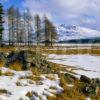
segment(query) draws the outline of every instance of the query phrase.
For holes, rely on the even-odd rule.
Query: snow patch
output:
[[[60,93],[64,90],[60,87],[60,82],[58,76],[59,75],[53,74],[52,74],[48,77],[52,76],[50,77],[54,77],[55,80],[51,80],[48,78],[46,77],[49,75],[43,75],[39,76],[44,80],[39,81],[43,84],[35,84],[37,83],[30,79],[25,78],[27,79],[21,79],[21,77],[28,77],[32,75],[33,75],[31,71],[15,71],[8,68],[6,68],[2,67],[1,69],[0,67],[1,72],[4,73],[9,71],[10,72],[14,73],[14,75],[10,76],[1,75],[0,78],[0,89],[3,90],[1,89],[9,91],[8,95],[7,93],[2,93],[4,94],[0,95],[0,100],[30,100],[28,99],[30,98],[25,95],[29,92],[33,93],[32,98],[34,98],[34,100],[47,100],[47,96],[53,96],[54,94],[55,93]],[[55,87],[56,88],[55,91],[56,92],[52,92],[48,90],[53,90],[49,88],[51,87]],[[38,95],[34,95],[35,92]]]
[[[100,56],[95,56],[87,54],[81,55],[82,54],[72,55],[61,55],[51,54],[48,56],[48,60],[51,62],[64,65],[72,66],[74,66],[72,67],[76,69],[74,70],[73,71],[81,75],[85,75],[91,78],[100,78]]]

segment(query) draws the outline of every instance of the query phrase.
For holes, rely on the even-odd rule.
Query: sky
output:
[[[13,5],[14,6],[17,8],[18,8],[22,11],[28,8],[33,16],[34,16],[34,14],[38,13],[41,17],[41,19],[44,15],[45,13],[48,17],[48,18],[56,24],[59,25],[59,24],[74,25],[86,27],[98,30],[100,30],[100,0],[0,0],[3,4],[5,9],[6,9]]]

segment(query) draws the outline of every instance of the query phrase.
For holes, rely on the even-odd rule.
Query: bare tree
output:
[[[4,21],[3,20],[3,16],[4,12],[3,11],[3,7],[1,3],[0,4],[0,47],[2,44],[3,37],[2,39],[3,35],[3,31],[4,29],[3,25]]]
[[[51,43],[51,47],[57,38],[57,35],[56,28],[50,20],[45,16],[44,19],[44,32],[45,42],[45,46],[49,46]]]
[[[41,22],[40,18],[38,14],[36,14],[35,17],[35,30],[36,38],[37,46],[40,42],[41,38],[40,39],[41,35]]]
[[[21,30],[20,26],[21,22],[21,15],[18,8],[17,10],[16,8],[16,13],[15,11],[16,15],[16,43],[19,44],[19,40],[20,41],[19,39],[20,35],[20,30]]]
[[[9,8],[8,11],[8,16],[9,30],[9,45],[14,45],[15,39],[15,8],[13,6]]]
[[[27,11],[24,15],[25,25],[26,30],[27,28],[27,37],[28,47],[31,43],[31,39],[32,29],[32,17],[29,11]]]

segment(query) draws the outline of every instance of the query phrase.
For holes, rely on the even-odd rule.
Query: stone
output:
[[[91,83],[91,79],[84,75],[81,75],[80,80],[82,82],[87,83]]]
[[[100,83],[100,79],[98,78],[96,78],[96,83]]]
[[[99,88],[100,87],[96,86],[96,84],[87,84],[83,87],[82,92],[87,96],[97,95],[99,90]]]

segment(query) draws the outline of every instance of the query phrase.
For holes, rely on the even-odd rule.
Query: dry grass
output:
[[[23,67],[22,63],[21,63],[18,61],[15,62],[11,64],[10,63],[10,68],[17,71],[21,71],[22,69],[22,65]]]
[[[2,75],[9,76],[13,76],[15,74],[13,72],[9,71],[2,73],[1,69],[0,71],[0,77]]]
[[[31,92],[29,92],[25,95],[30,98],[31,97],[33,96],[33,93]]]
[[[51,80],[55,80],[55,77],[53,77],[49,75],[50,76],[46,76],[47,79]]]
[[[56,90],[57,88],[52,86],[48,89]]]
[[[1,75],[9,76],[13,76],[15,74],[9,71],[6,72]]]
[[[76,79],[72,81],[74,86],[75,87],[71,87],[71,88],[66,85],[69,84],[69,80],[70,81],[68,77],[67,78],[67,75],[65,79],[63,72],[61,75],[59,72],[60,83],[61,81],[60,86],[64,89],[63,93],[55,95],[57,96],[55,97],[50,97],[49,95],[48,100],[85,100],[86,97],[85,97],[83,93],[80,92],[80,88],[83,84],[82,85],[78,79]],[[53,64],[52,69],[56,71],[54,72],[66,71],[64,67],[60,67],[60,65],[52,63]],[[51,87],[51,89],[55,89],[55,87]]]
[[[0,60],[0,67],[3,67],[5,63],[4,61]]]
[[[85,100],[85,96],[80,92],[78,87],[76,84],[74,87],[70,88],[66,86],[66,82],[67,83],[65,79],[63,77],[59,77],[61,78],[61,82],[60,80],[61,84],[61,86],[62,86],[64,90],[63,93],[55,95],[57,96],[55,97],[48,97],[48,100]],[[79,84],[78,82],[77,84]]]
[[[95,46],[87,49],[82,49],[78,48],[78,46],[75,47],[75,46],[68,47],[64,46],[58,46],[60,47],[55,46],[51,47],[40,46],[39,48],[40,50],[39,51],[43,52],[41,53],[53,54],[51,53],[58,54],[88,54],[86,53],[93,54],[100,54],[100,47]],[[0,51],[3,52],[7,53],[8,52],[14,51],[27,50],[36,51],[37,49],[36,48],[38,47],[34,46],[29,46],[31,47],[25,46],[15,46],[17,47],[11,46],[12,47],[8,46],[10,47],[4,47],[0,48]],[[74,47],[74,49],[70,49],[73,48]],[[55,50],[50,50],[53,49]]]
[[[40,75],[41,74],[41,70],[39,68],[35,67],[34,68],[30,68],[30,69],[34,75]]]
[[[50,49],[46,50],[43,50],[43,53],[48,54],[100,54],[100,49],[79,49],[75,48],[77,49],[70,49],[62,50],[64,49],[60,50],[62,49],[58,50],[60,49],[56,50],[48,50]]]
[[[38,81],[42,81],[43,79],[39,76],[32,76],[27,78],[30,79],[36,82]]]
[[[0,94],[7,94],[9,92],[5,89],[0,89]]]
[[[94,96],[91,97],[92,100],[100,100],[100,87],[99,90],[98,95]]]
[[[29,76],[27,77],[21,77],[18,79],[28,79],[32,80],[36,82],[44,80],[39,76]]]
[[[60,84],[63,88],[64,89],[63,93],[55,95],[57,96],[55,97],[48,97],[48,100],[85,100],[86,97],[85,96],[81,91],[80,93],[80,89],[83,85],[79,80],[75,80],[74,83],[73,81],[74,87],[70,88],[67,86],[66,85],[68,82],[67,78],[66,80],[61,74],[60,79],[61,84]],[[41,52],[49,54],[88,54],[86,53],[91,54],[96,54],[100,55],[100,49],[93,48],[91,49],[68,49],[64,50],[66,49],[62,50],[64,49],[60,50],[62,49],[53,50],[49,50],[51,48],[45,47],[41,47]],[[30,69],[34,75],[38,76],[37,77],[31,76],[26,78],[29,79],[30,79],[37,82],[37,84],[41,84],[41,80],[42,80],[40,76],[41,72],[41,70],[39,68],[35,67],[34,68],[30,68]],[[6,52],[14,51],[19,50],[25,50],[28,49],[26,50],[30,49],[26,47],[18,47],[18,49],[15,48],[17,47],[13,47],[9,48],[9,47],[7,48],[1,48],[1,51]],[[65,71],[67,70],[63,67],[60,67],[60,65],[52,63],[52,70],[54,70],[54,73],[59,73],[61,71]],[[19,71],[22,70],[22,64],[18,62],[16,62],[10,65],[10,67],[11,69]],[[94,97],[90,97],[93,99],[91,100],[100,100],[100,90],[98,94],[98,95]],[[26,96],[30,97],[34,94],[30,92],[29,91],[26,95]],[[2,67],[4,63],[5,62],[0,61],[0,67]],[[33,52],[34,51],[37,49],[33,49],[36,47],[32,47],[30,48]],[[3,93],[7,92],[4,90],[3,90],[0,90],[0,93],[4,92]],[[15,84],[18,86],[22,85],[18,82]],[[46,77],[52,80],[54,80],[54,78],[50,77]],[[6,73],[8,75],[12,75],[12,73],[8,73],[10,72]],[[50,87],[50,89],[55,89],[55,87]],[[47,48],[48,50],[46,50]]]
[[[35,92],[29,92],[25,95],[30,98],[34,96],[39,97],[39,95]]]
[[[20,82],[17,81],[16,84],[18,86],[22,86]]]

